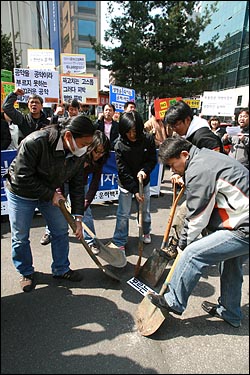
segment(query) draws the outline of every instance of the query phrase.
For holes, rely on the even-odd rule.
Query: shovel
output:
[[[170,259],[165,251],[169,234],[173,220],[177,205],[185,190],[185,186],[183,186],[176,197],[176,184],[174,184],[174,193],[173,198],[174,198],[172,206],[170,212],[163,240],[160,249],[154,249],[152,255],[149,257],[141,268],[140,272],[140,276],[152,286],[156,286],[162,275]]]
[[[135,269],[134,275],[136,278],[139,273],[140,269],[141,261],[143,250],[143,202],[139,202],[139,225],[139,235],[138,254],[138,259]],[[139,193],[140,197],[143,197],[143,180],[141,175],[140,174],[139,181]]]
[[[101,264],[84,239],[81,239],[81,241],[84,247],[92,259],[101,270],[108,276],[115,280],[120,281],[120,279],[114,274],[109,270],[108,270]],[[76,230],[76,224],[74,219],[70,213],[67,209],[65,205],[65,203],[61,198],[59,201],[59,205],[62,213],[73,231],[74,233]]]
[[[146,295],[139,305],[136,314],[136,325],[138,330],[142,336],[149,336],[156,332],[161,325],[165,319],[165,316],[160,309],[153,304],[151,302]],[[166,289],[167,289],[167,285],[170,281],[174,270],[181,254],[179,251],[176,258],[161,289],[158,295],[163,295]]]
[[[100,250],[98,254],[98,256],[107,262],[111,265],[115,267],[123,267],[124,265],[124,259],[122,255],[120,250],[113,248],[111,249],[104,245],[88,227],[85,223],[81,222],[84,229],[92,239],[94,239]]]

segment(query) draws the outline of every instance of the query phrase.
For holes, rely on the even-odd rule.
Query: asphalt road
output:
[[[242,292],[242,309],[244,316],[241,327],[237,329],[218,319],[209,317],[201,308],[201,302],[205,299],[216,303],[219,293],[219,276],[217,266],[210,267],[201,279],[191,295],[187,309],[181,317],[169,315],[155,333],[148,337],[141,336],[137,328],[135,313],[144,296],[126,282],[133,277],[138,257],[138,228],[136,224],[135,201],[133,207],[130,220],[130,236],[127,251],[128,265],[121,269],[106,266],[120,278],[120,282],[115,281],[97,267],[82,245],[74,236],[70,229],[70,254],[71,268],[80,270],[84,276],[83,282],[75,283],[53,279],[50,272],[51,258],[50,245],[44,246],[40,245],[40,239],[44,232],[45,223],[41,215],[37,214],[34,218],[30,236],[35,268],[38,273],[38,284],[32,293],[22,293],[19,284],[19,276],[15,270],[11,260],[11,237],[9,223],[2,220],[1,233],[1,374],[208,374],[249,374],[249,263],[244,264],[244,280]],[[165,181],[160,188],[163,196],[151,198],[152,224],[152,243],[143,247],[142,265],[155,248],[160,248],[167,222],[172,200],[172,194],[168,171],[165,171]],[[94,205],[92,209],[95,220],[97,237],[105,243],[112,238],[116,216],[117,202]],[[168,266],[158,286],[154,290],[159,292],[170,266]],[[102,264],[107,264],[99,258]]]

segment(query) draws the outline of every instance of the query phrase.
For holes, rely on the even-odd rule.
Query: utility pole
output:
[[[12,46],[13,60],[14,68],[15,68],[17,64],[16,63],[16,58],[15,41],[14,29],[13,20],[13,16],[12,5],[12,1],[8,1],[9,10],[10,18],[11,34]]]

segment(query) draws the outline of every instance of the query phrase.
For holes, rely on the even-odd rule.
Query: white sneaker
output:
[[[151,242],[151,238],[150,234],[145,234],[143,237],[143,242],[146,244],[150,244]]]
[[[100,250],[95,244],[93,244],[89,245],[89,246],[93,253],[94,254],[96,255],[99,254]]]

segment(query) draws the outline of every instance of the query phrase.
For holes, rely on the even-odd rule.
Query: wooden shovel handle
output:
[[[161,248],[163,249],[165,246],[168,239],[169,234],[172,224],[173,220],[177,205],[184,192],[185,188],[184,184],[176,197],[172,205],[169,216],[168,221],[164,235]],[[174,186],[175,188],[175,185]]]
[[[135,267],[135,271],[134,274],[136,278],[140,270],[141,261],[143,250],[143,202],[140,202],[139,205],[139,218],[138,222],[139,230],[139,235],[138,254],[138,259],[137,263]],[[143,195],[143,179],[141,175],[139,177],[139,194],[141,198]]]

